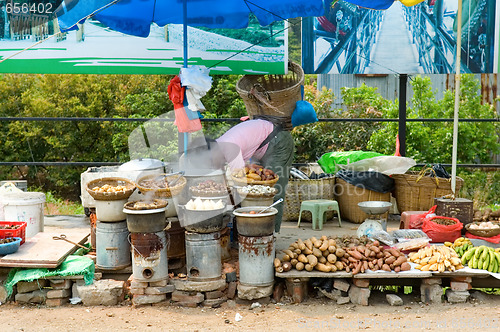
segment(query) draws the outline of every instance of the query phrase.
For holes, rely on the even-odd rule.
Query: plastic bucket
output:
[[[26,232],[26,238],[32,237],[38,233],[43,232],[44,226],[44,205],[46,198],[44,193],[32,192],[10,192],[8,193],[4,193],[0,195],[0,220],[11,221],[23,221],[27,223]]]

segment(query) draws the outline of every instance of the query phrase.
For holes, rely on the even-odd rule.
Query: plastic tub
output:
[[[127,203],[128,199],[122,199],[124,200],[109,201],[99,200],[95,200],[96,212],[96,216],[98,221],[105,222],[114,222],[126,220],[126,215],[123,211],[124,205]]]
[[[22,239],[18,237],[15,238],[15,241],[3,244],[0,244],[0,255],[6,255],[11,254],[17,252],[21,244]]]
[[[13,221],[23,221],[27,223],[26,232],[26,238],[32,237],[38,233],[43,232],[44,226],[44,204],[46,199],[44,193],[34,192],[10,192],[0,194],[0,220]]]

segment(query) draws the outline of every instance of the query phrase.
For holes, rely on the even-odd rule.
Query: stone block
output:
[[[224,293],[220,291],[217,290],[217,291],[206,292],[205,294],[205,298],[208,299],[216,299],[220,298],[224,296]]]
[[[226,301],[227,301],[227,298],[225,296],[221,296],[223,297],[212,299],[207,299],[202,302],[202,305],[205,307],[215,307],[219,306]]]
[[[145,293],[146,288],[131,288],[133,287],[129,288],[129,290],[130,294],[135,295],[144,295]]]
[[[420,287],[421,297],[421,301],[425,303],[441,303],[442,301],[443,290],[441,286],[438,284],[432,284],[430,285],[426,284],[422,284]]]
[[[368,288],[370,284],[370,280],[368,279],[353,278],[353,284],[358,287],[363,288]]]
[[[71,289],[73,282],[72,280],[68,279],[51,279],[50,282],[50,287],[53,289]]]
[[[153,282],[149,282],[149,287],[163,287],[167,286],[169,280],[167,279],[163,279],[165,280],[161,280]]]
[[[403,300],[398,295],[394,294],[387,294],[386,297],[386,299],[391,306],[399,306],[403,305]]]
[[[346,292],[348,291],[350,287],[350,283],[346,280],[344,279],[335,279],[333,284],[334,288],[339,290],[342,291]]]
[[[472,283],[472,277],[467,277],[461,276],[463,277],[453,277],[449,280],[452,281],[459,282]]]
[[[133,288],[146,288],[150,285],[149,284],[148,282],[143,282],[132,279],[131,281],[130,279],[130,287]]]
[[[69,303],[69,297],[64,297],[66,298],[50,298],[46,299],[45,304],[46,306],[51,307],[55,307],[62,306]]]
[[[170,282],[174,286],[176,290],[192,292],[206,292],[213,291],[217,290],[225,285],[226,281],[224,279],[220,279],[212,281],[194,282],[194,281],[175,279],[170,280]]]
[[[164,294],[160,294],[162,295],[134,295],[132,299],[132,304],[135,305],[143,305],[157,303],[161,302],[166,300],[166,295]]]
[[[198,304],[204,301],[205,298],[203,294],[198,292],[199,293],[192,293],[183,291],[179,291],[177,290],[172,293],[172,298],[171,296],[172,301],[177,302],[183,302],[187,303],[188,302],[192,302]]]
[[[15,301],[19,303],[44,303],[46,299],[48,290],[46,289],[42,289],[40,290],[36,290],[32,292],[28,293],[17,293],[15,296]]]
[[[90,285],[85,285],[81,286],[77,285],[77,291],[84,305],[88,306],[105,305],[115,305],[123,300],[124,292],[124,281],[118,281],[110,279],[103,279],[96,281]]]
[[[183,307],[197,308],[195,307],[197,307],[199,303],[189,302],[174,302],[174,306],[175,305]]]
[[[227,297],[230,299],[234,299],[236,295],[237,286],[237,282],[231,282],[229,283],[228,284],[227,293]]]
[[[172,285],[165,285],[167,286],[159,287],[149,287],[145,288],[145,294],[150,295],[157,295],[171,293],[175,291],[175,287]]]
[[[64,298],[68,298],[70,297],[72,292],[71,291],[70,289],[52,289],[47,292],[47,298],[49,299]]]
[[[354,285],[351,285],[350,289],[349,290],[349,295],[350,301],[354,304],[368,306],[368,302],[370,294],[370,289],[368,288],[361,288]]]
[[[340,296],[341,298],[341,291],[337,289],[332,289],[332,291],[331,292],[327,292],[327,291],[321,288],[318,288],[318,290],[320,293],[328,298],[336,301]]]
[[[238,298],[246,300],[253,300],[271,296],[273,292],[273,285],[267,286],[251,286],[239,284],[237,287],[238,293]]]
[[[39,279],[30,282],[24,281],[20,281],[16,284],[17,288],[17,293],[29,293],[34,291],[39,290],[49,285],[48,280],[44,279]]]
[[[474,290],[470,292],[471,299],[473,299],[480,303],[487,303],[489,300],[489,295],[482,292],[483,291],[476,290]]]
[[[442,283],[442,279],[440,278],[423,278],[421,281],[422,284],[425,285],[441,285]]]
[[[461,292],[467,291],[471,289],[473,289],[472,288],[471,284],[466,282],[462,282],[450,281],[450,287],[452,291],[456,291]]]
[[[446,291],[446,295],[448,302],[453,303],[465,303],[469,297],[470,295],[471,294],[467,291],[454,291],[450,289],[447,289]]]
[[[346,304],[350,303],[350,299],[347,295],[347,297],[338,297],[336,301],[338,305]]]

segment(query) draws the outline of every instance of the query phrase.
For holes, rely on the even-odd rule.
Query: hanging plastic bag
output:
[[[301,86],[301,93],[302,99],[296,102],[296,107],[291,116],[292,126],[295,127],[306,124],[313,123],[318,121],[317,115],[312,104],[308,102],[303,100],[304,94],[304,88],[305,87]]]
[[[440,243],[449,242],[453,242],[461,236],[463,225],[457,218],[446,217],[440,216],[435,216],[430,218],[424,218],[422,229],[427,235],[431,240],[431,242],[436,242]],[[437,220],[442,220],[450,222],[450,225],[438,223]]]
[[[411,158],[394,156],[379,156],[376,157],[365,159],[358,161],[345,165],[339,164],[338,166],[343,169],[351,170],[356,171],[374,171],[379,172],[386,175],[399,174],[404,174],[412,167],[416,165],[416,161]]]

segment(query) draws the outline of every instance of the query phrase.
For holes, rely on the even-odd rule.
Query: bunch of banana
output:
[[[462,257],[465,252],[469,249],[473,247],[473,245],[469,238],[459,237],[461,238],[456,239],[453,243],[449,242],[444,242],[445,246],[449,247],[455,250],[459,257]]]
[[[413,252],[409,254],[409,258],[410,262],[416,263],[415,268],[424,271],[434,271],[443,272],[447,270],[450,271],[454,271],[463,268],[463,266],[457,253],[449,247],[432,245],[428,247],[422,248],[417,252]]]
[[[471,248],[464,253],[461,260],[461,264],[467,264],[471,268],[488,270],[490,272],[496,273],[500,271],[500,252],[498,252],[493,248],[482,245],[482,246]]]

